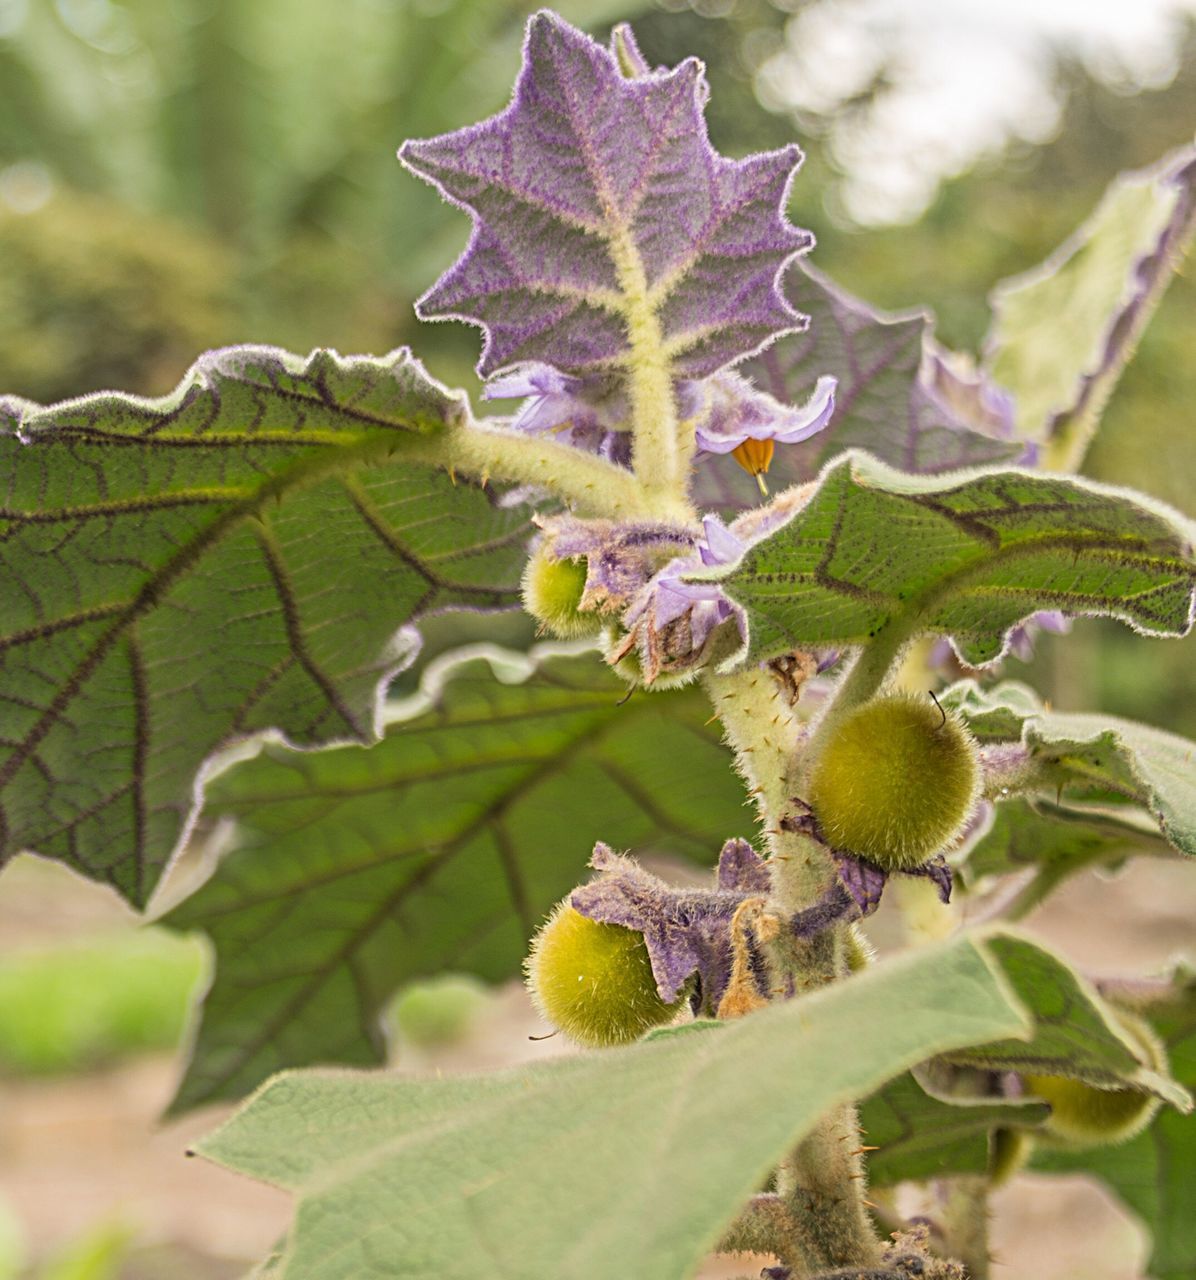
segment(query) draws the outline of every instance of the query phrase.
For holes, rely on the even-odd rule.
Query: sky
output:
[[[978,157],[1012,139],[1045,140],[1057,126],[1060,111],[1049,78],[1051,43],[1078,52],[1101,77],[1128,88],[1164,84],[1174,73],[1175,32],[1184,13],[1196,14],[1196,0],[816,0],[788,23],[785,48],[761,67],[757,90],[769,105],[811,111],[827,110],[867,85],[883,64],[895,72],[895,85],[873,112],[844,124],[831,139],[832,154],[848,176],[839,193],[843,214],[865,224],[908,221],[925,209],[942,178],[967,169]]]

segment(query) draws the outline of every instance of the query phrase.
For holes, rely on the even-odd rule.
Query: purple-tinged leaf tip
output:
[[[652,69],[640,50],[629,23],[620,23],[612,29],[610,40],[610,51],[624,77],[630,79],[650,74]]]
[[[423,319],[461,319],[483,328],[485,338],[478,371],[483,377],[525,362],[542,362],[570,374],[622,370],[630,358],[627,315],[631,299],[653,310],[677,378],[703,378],[806,323],[784,298],[778,283],[786,263],[813,243],[810,234],[789,224],[784,215],[790,181],[802,155],[795,145],[734,161],[718,156],[709,145],[703,115],[707,89],[701,64],[691,57],[672,70],[648,72],[632,41],[623,38],[620,59],[551,13],[541,12],[530,20],[513,100],[506,110],[489,120],[439,137],[403,144],[400,160],[474,217],[474,231],[465,253],[416,305]]]
[[[770,890],[770,877],[766,863],[747,840],[739,837],[728,839],[720,852],[717,870],[718,888],[748,894],[767,894]]]
[[[883,869],[868,861],[846,852],[834,850],[833,855],[839,880],[850,895],[862,916],[866,916],[877,910],[888,876]]]

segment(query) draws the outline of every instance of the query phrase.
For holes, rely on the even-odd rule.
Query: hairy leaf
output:
[[[395,632],[423,612],[449,605],[504,606],[518,602],[518,577],[529,529],[526,511],[505,508],[480,489],[404,459],[405,449],[461,418],[465,405],[431,380],[405,350],[377,360],[319,351],[302,360],[271,348],[244,346],[203,356],[172,396],[154,401],[107,392],[47,408],[0,399],[0,530],[5,544],[0,574],[0,844],[4,859],[25,848],[56,857],[143,905],[188,822],[197,771],[212,752],[238,738],[273,727],[301,746],[374,737],[376,688],[401,661]]]
[[[989,1135],[994,1128],[1035,1128],[1050,1112],[1045,1103],[937,1098],[928,1092],[908,1072],[890,1082],[860,1106],[860,1122],[868,1144],[877,1148],[868,1158],[868,1182],[875,1187],[891,1186],[905,1180],[926,1180],[950,1175],[986,1173],[989,1157]]]
[[[1031,1013],[1036,1026],[1031,1040],[1011,1039],[975,1046],[949,1056],[953,1062],[995,1070],[1014,1070],[1026,1073],[1067,1076],[1099,1086],[1132,1087],[1154,1094],[1184,1113],[1192,1110],[1192,1098],[1184,1087],[1141,1062],[1097,991],[1060,959],[1026,939],[1012,935],[996,935],[986,939],[986,946],[996,956],[1016,996]]]
[[[847,982],[703,1031],[484,1077],[428,1081],[316,1073],[286,1074],[269,1083],[226,1125],[200,1144],[200,1153],[223,1165],[294,1191],[300,1200],[281,1275],[308,1280],[377,1276],[471,1280],[480,1274],[609,1280],[613,1259],[639,1276],[688,1276],[778,1159],[831,1107],[867,1094],[926,1055],[993,1036],[1024,1033],[1027,1024],[983,953],[966,937],[897,958]]]
[[[1019,460],[1025,445],[1002,436],[994,423],[988,435],[972,428],[933,388],[923,370],[931,322],[923,311],[893,316],[874,311],[804,262],[793,265],[786,274],[785,293],[792,306],[810,317],[809,330],[781,338],[741,367],[759,386],[784,403],[803,404],[812,396],[819,377],[832,374],[837,380],[835,412],[830,425],[805,443],[777,448],[769,473],[769,486],[775,489],[810,480],[829,459],[849,448],[861,448],[904,472],[933,474],[959,468]],[[753,476],[716,458],[706,458],[701,465],[695,482],[697,502],[704,509],[738,510],[758,504],[759,494]]]
[[[490,120],[440,137],[404,143],[399,158],[475,218],[467,251],[418,304],[423,318],[456,318],[480,325],[486,336],[478,371],[485,376],[515,364],[540,361],[570,373],[627,369],[637,344],[658,336],[676,377],[704,377],[801,323],[777,287],[783,264],[813,240],[789,224],[783,214],[791,175],[801,157],[795,146],[731,162],[712,152],[702,114],[708,92],[700,63],[691,57],[674,69],[625,78],[614,55],[551,13],[541,11],[529,23],[523,63],[510,107]]]
[[[1117,807],[1135,806],[1145,810],[1163,838],[1181,852],[1196,856],[1196,744],[1161,730],[1106,715],[1047,711],[1025,685],[1009,681],[986,691],[972,681],[962,681],[943,694],[944,704],[957,708],[982,744],[1015,743],[1023,748],[1015,756],[1003,753],[1003,776],[1014,762],[1024,770],[1021,787],[1069,808],[1090,804],[1113,810],[1112,819],[1123,827],[1122,841],[1150,845],[1149,832],[1135,831],[1133,814],[1126,818],[1116,813]],[[1110,814],[1098,808],[1090,814],[1094,827],[1109,829]],[[1080,819],[1083,811],[1059,816]]]
[[[1179,263],[1196,223],[1196,151],[1190,146],[1152,168],[1118,177],[1091,218],[1038,269],[1000,285],[994,296],[994,323],[986,343],[988,368],[994,380],[1013,394],[1019,436],[1047,444],[1049,464],[1074,470],[1121,372]]]
[[[173,928],[207,930],[216,949],[216,975],[175,1110],[222,1098],[240,1097],[280,1067],[337,1062],[360,1065],[381,1062],[386,1054],[378,1014],[396,986],[450,968],[498,981],[518,973],[531,934],[549,908],[582,881],[595,838],[712,864],[725,837],[744,833],[755,821],[698,690],[641,696],[619,706],[623,683],[590,653],[544,659],[530,673],[515,654],[446,660],[430,668],[424,684],[434,704],[390,725],[381,744],[306,755],[271,745],[209,786],[206,817],[237,820],[238,846],[207,884],[165,918]]]
[[[1142,1219],[1153,1239],[1149,1273],[1155,1280],[1189,1280],[1196,1251],[1196,1216],[1192,1212],[1192,1171],[1196,1166],[1196,1117],[1164,1109],[1144,1132],[1126,1144],[1073,1154],[1043,1149],[1035,1153],[1033,1168],[1049,1172],[1090,1174],[1104,1180]],[[1149,1018],[1166,1048],[1175,1077],[1191,1091],[1196,1093],[1196,983],[1190,975],[1163,999],[1132,1007]]]
[[[989,879],[1031,869],[1035,872],[1002,908],[1003,919],[1015,920],[1023,918],[1062,882],[1087,866],[1117,866],[1128,857],[1141,852],[1169,852],[1169,848],[1144,817],[1101,810],[1077,810],[1045,800],[1006,800],[997,805],[988,829],[967,852],[951,861],[968,891]]]
[[[825,471],[816,492],[786,520],[754,544],[730,569],[715,567],[688,575],[691,580],[718,579],[729,597],[746,611],[746,657],[755,661],[801,648],[867,643],[882,634],[894,642],[926,632],[951,636],[965,661],[979,667],[1000,657],[1008,630],[1038,609],[1116,616],[1150,635],[1183,635],[1191,628],[1196,562],[1192,551],[1196,525],[1160,504],[1089,482],[1022,471],[981,472],[962,480],[906,477],[855,451]]]

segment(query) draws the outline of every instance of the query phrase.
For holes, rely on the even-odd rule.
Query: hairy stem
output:
[[[854,1107],[842,1107],[826,1115],[783,1164],[778,1177],[778,1191],[790,1217],[801,1224],[800,1241],[815,1270],[828,1268],[876,1265],[881,1259],[881,1248],[865,1209],[862,1190],[864,1183],[858,1116]]]
[[[774,827],[789,805],[788,784],[792,763],[800,748],[802,727],[791,707],[781,693],[779,684],[766,668],[754,667],[730,675],[704,674],[704,683],[729,745],[734,753],[738,770],[756,801],[759,814],[766,827]]]
[[[742,774],[756,799],[771,856],[771,905],[784,920],[818,902],[837,874],[825,848],[806,834],[785,829],[780,821],[792,808],[802,755],[802,728],[779,684],[768,669],[756,667],[727,676],[705,675],[706,687]],[[833,1267],[871,1265],[879,1260],[880,1248],[864,1207],[860,1128],[854,1107],[842,1107],[830,1112],[798,1146],[780,1169],[777,1202],[768,1201],[773,1227],[783,1226],[786,1235],[773,1246],[783,1261],[815,1271]],[[841,928],[831,928],[809,940],[786,932],[769,950],[775,995],[799,994],[834,981],[840,971]]]
[[[890,624],[879,631],[872,641],[863,647],[842,679],[831,701],[818,722],[809,742],[806,759],[812,760],[833,734],[844,716],[857,706],[868,701],[882,691],[901,659],[904,649],[912,637],[908,626]]]
[[[941,1219],[946,1253],[964,1264],[970,1280],[987,1280],[990,1274],[988,1180],[985,1176],[959,1176],[940,1183],[942,1203]]]
[[[643,518],[651,513],[650,505],[636,479],[628,471],[578,449],[541,437],[467,422],[429,437],[416,437],[399,445],[405,455],[472,478],[533,486],[546,489],[571,505],[579,514],[624,519]]]

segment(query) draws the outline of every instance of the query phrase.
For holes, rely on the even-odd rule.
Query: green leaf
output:
[[[1062,882],[1083,868],[1096,865],[1116,867],[1133,853],[1171,851],[1142,817],[1098,811],[1078,811],[1044,801],[1008,800],[996,805],[991,826],[967,852],[951,861],[968,891],[976,889],[984,880],[1033,868],[1035,873],[1002,910],[1003,919],[1020,920]]]
[[[1190,1280],[1196,1249],[1196,1216],[1192,1212],[1192,1171],[1196,1166],[1196,1117],[1164,1109],[1145,1132],[1124,1145],[1077,1153],[1042,1149],[1034,1157],[1033,1168],[1048,1172],[1069,1173],[1082,1172],[1103,1179],[1141,1218],[1154,1239],[1149,1271],[1154,1280]],[[1166,1047],[1174,1075],[1190,1090],[1196,1093],[1196,980],[1190,974],[1165,998],[1132,1008],[1148,1017]]]
[[[322,1073],[288,1073],[268,1083],[230,1122],[199,1144],[199,1152],[224,1166],[294,1191],[300,1199],[281,1274],[289,1280],[436,1276],[441,1280],[472,1280],[479,1275],[552,1276],[556,1280],[609,1280],[613,1261],[645,1277],[683,1277],[691,1272],[780,1157],[830,1109],[869,1093],[928,1054],[1027,1029],[1023,1017],[981,949],[964,937],[897,958],[843,983],[707,1030],[483,1077],[432,1081]]]
[[[1024,938],[1006,934],[986,938],[986,946],[997,958],[1017,997],[1034,1017],[1035,1033],[1029,1041],[1010,1039],[971,1047],[950,1057],[951,1062],[993,1070],[1004,1070],[1071,1077],[1097,1086],[1133,1088],[1152,1093],[1185,1113],[1192,1110],[1192,1099],[1185,1088],[1142,1063],[1098,992],[1060,959]]]
[[[1034,1128],[1050,1113],[1047,1104],[958,1098],[939,1098],[927,1092],[912,1074],[895,1078],[860,1106],[860,1120],[867,1144],[878,1149],[868,1157],[869,1184],[880,1188],[908,1180],[926,1180],[950,1175],[986,1173],[989,1157],[989,1134],[996,1128]]]
[[[712,863],[724,839],[751,829],[755,819],[698,689],[639,696],[619,705],[626,686],[591,653],[553,658],[549,648],[532,669],[520,655],[449,656],[429,668],[417,714],[393,722],[379,746],[304,754],[273,746],[214,781],[208,791],[206,817],[237,820],[238,846],[207,884],[165,918],[174,929],[206,929],[216,949],[217,966],[190,1065],[173,1108],[241,1096],[279,1068],[317,1063],[374,1064],[386,1056],[378,1015],[394,989],[411,979],[449,969],[497,981],[518,973],[531,934],[545,913],[581,880],[595,840]]]
[[[1054,469],[1076,469],[1116,382],[1182,257],[1196,223],[1196,154],[1190,146],[1149,169],[1122,175],[1111,185],[1093,216],[1038,269],[1000,285],[993,296],[994,322],[986,343],[988,368],[994,380],[1014,394],[1018,435],[1048,445],[1047,461]]]
[[[1167,732],[1107,715],[1048,711],[1026,686],[1008,681],[986,691],[972,681],[962,681],[944,693],[943,702],[959,711],[982,744],[1020,743],[1025,750],[1018,757],[1019,789],[1054,799],[1059,816],[1079,821],[1089,816],[1094,828],[1115,835],[1110,826],[1121,827],[1122,844],[1151,846],[1150,833],[1134,823],[1133,805],[1146,811],[1151,823],[1171,846],[1185,854],[1196,855],[1196,744]],[[1087,814],[1075,807],[1087,804],[1103,806]],[[1119,808],[1130,812],[1128,819],[1117,812]]]
[[[156,401],[107,392],[43,409],[23,400],[0,400],[1,534],[0,587],[0,857],[28,848],[63,861],[144,905],[189,819],[196,775],[207,756],[234,740],[271,728],[303,747],[376,736],[376,688],[402,662],[395,632],[423,612],[453,604],[514,605],[529,527],[525,513],[402,456],[425,437],[460,422],[465,411],[405,350],[377,360],[316,351],[304,361],[271,348],[243,347],[214,352],[200,359],[173,395]]]
[[[731,570],[712,568],[691,577],[718,580],[747,614],[746,658],[755,661],[810,646],[864,644],[883,636],[892,644],[924,632],[952,636],[966,663],[979,667],[1000,657],[1007,631],[1038,609],[1114,616],[1151,635],[1183,635],[1191,626],[1196,563],[1192,551],[1196,525],[1153,501],[1085,481],[1014,470],[974,473],[966,479],[905,476],[855,451],[826,470],[817,491],[781,525],[752,545]]]

